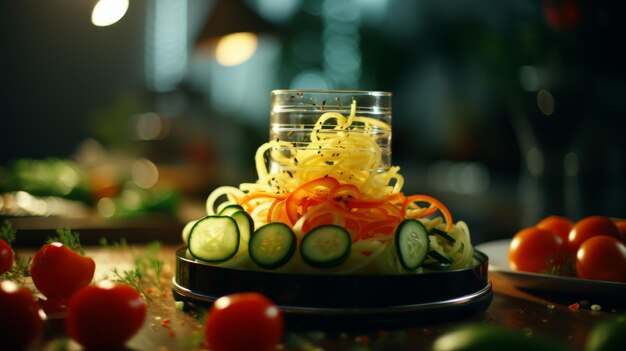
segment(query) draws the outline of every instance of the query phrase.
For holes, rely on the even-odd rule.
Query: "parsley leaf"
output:
[[[19,285],[24,285],[22,279],[30,276],[29,266],[32,260],[32,257],[24,257],[20,255],[16,255],[14,259],[14,264],[10,269],[0,276],[1,279],[5,280],[9,280]]]
[[[15,241],[16,237],[16,232],[17,232],[13,227],[11,222],[7,220],[5,220],[0,228],[0,239],[2,239],[8,243],[11,244]]]
[[[84,251],[82,248],[79,238],[79,233],[75,232],[68,228],[57,228],[56,232],[58,236],[56,237],[48,238],[46,242],[48,244],[56,242],[59,242],[71,249],[79,253],[84,256]]]
[[[143,295],[147,300],[151,300],[151,298],[143,288],[142,283],[143,273],[139,267],[135,267],[134,269],[129,270],[125,270],[121,272],[116,268],[113,268],[112,272],[114,276],[114,281],[126,284],[131,286]]]
[[[30,276],[29,266],[32,259],[32,257],[24,257],[16,253],[13,264],[10,269],[1,275],[0,274],[0,279],[13,281],[15,283],[24,286],[23,278]],[[11,244],[15,241],[17,232],[9,220],[5,220],[0,228],[0,238]]]
[[[120,270],[116,268],[112,269],[113,281],[124,283],[133,287],[146,297],[149,301],[151,299],[146,290],[150,288],[150,286],[155,287],[162,291],[164,288],[161,283],[161,275],[163,268],[163,261],[158,257],[162,244],[158,241],[154,241],[147,244],[143,251],[132,250],[134,257],[134,268],[127,270]],[[128,245],[127,241],[123,239],[119,242],[108,242],[106,238],[101,238],[99,241],[100,245],[106,248],[117,249],[134,249]],[[145,287],[149,284],[148,288]]]

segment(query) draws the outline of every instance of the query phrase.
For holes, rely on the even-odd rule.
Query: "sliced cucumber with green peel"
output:
[[[297,240],[295,235],[289,226],[283,223],[277,222],[264,225],[254,232],[250,238],[248,249],[249,254],[252,261],[262,268],[267,269],[275,269],[283,265],[289,261],[295,253]]]
[[[396,230],[395,241],[398,258],[403,267],[408,270],[413,270],[418,268],[422,263],[426,257],[429,250],[429,240],[427,231],[423,224],[419,221],[414,219],[408,219],[401,222]]]
[[[429,261],[431,262],[426,262],[422,263],[421,267],[424,269],[438,271],[444,271],[449,270],[451,265],[450,263],[446,263],[435,261]]]
[[[446,254],[442,250],[433,249],[428,252],[427,256],[429,257],[427,261],[422,264],[422,268],[430,270],[442,271],[449,270],[453,260]]]
[[[195,223],[198,221],[194,220],[189,222],[185,225],[185,226],[182,231],[182,239],[185,244],[188,244],[188,240],[191,229]]]
[[[243,211],[238,211],[229,216],[234,219],[237,224],[239,230],[240,238],[240,244],[239,251],[244,250],[248,248],[248,244],[250,237],[254,230],[254,223],[252,218],[247,212]]]
[[[218,214],[218,215],[223,216],[230,216],[239,211],[245,211],[243,207],[241,205],[237,204],[226,205],[223,209],[222,208]]]
[[[346,261],[350,253],[352,241],[351,237],[347,230],[341,227],[334,225],[323,225],[316,228],[305,234],[300,245],[300,252],[303,259],[308,264],[316,267],[327,268],[337,266]]]
[[[240,243],[240,235],[237,223],[234,219],[228,216],[207,216],[197,221],[191,229],[188,240],[188,248],[191,255],[200,260],[208,262],[222,262],[231,258],[237,253]]]
[[[432,228],[430,234],[438,236],[444,239],[450,243],[451,244],[452,244],[456,242],[456,239],[448,234],[446,231],[436,228]]]
[[[451,264],[453,260],[446,254],[442,251],[434,249],[428,252],[428,256],[440,263],[447,264]]]

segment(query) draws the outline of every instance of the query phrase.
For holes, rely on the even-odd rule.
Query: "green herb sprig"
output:
[[[30,275],[29,267],[33,257],[24,257],[20,255],[15,255],[13,266],[7,271],[4,274],[0,275],[0,279],[5,280],[9,280],[19,285],[24,285],[23,279],[31,276]]]
[[[125,238],[121,238],[120,241],[113,241],[109,242],[105,237],[101,237],[98,242],[103,248],[118,249],[125,249],[129,247],[127,240]]]
[[[11,221],[5,220],[0,228],[0,239],[2,239],[8,243],[8,244],[12,244],[16,239],[16,230],[17,229],[13,228]]]
[[[29,267],[32,257],[24,257],[18,254],[16,254],[14,258],[14,262],[11,268],[0,276],[0,279],[9,280],[17,284],[24,286],[24,282],[23,279],[30,276]],[[16,239],[17,230],[13,227],[11,221],[5,220],[0,228],[0,238],[4,240],[11,245]]]
[[[144,275],[142,271],[137,267],[129,270],[124,270],[120,272],[117,268],[113,268],[112,272],[114,276],[113,281],[123,283],[131,286],[143,295],[147,300],[151,300],[151,297],[147,293],[143,287],[142,280]]]
[[[161,243],[157,241],[153,241],[148,244],[143,255],[137,255],[135,258],[135,265],[145,272],[147,277],[151,280],[152,284],[160,290],[164,290],[161,284],[161,275],[163,267],[163,261],[157,257],[161,249]]]
[[[115,241],[109,242],[106,238],[102,238],[98,241],[102,247],[113,249],[129,249],[133,252],[134,260],[134,268],[126,270],[120,270],[116,268],[112,269],[113,277],[113,281],[124,283],[132,286],[146,297],[147,300],[151,300],[150,296],[146,293],[147,286],[152,286],[157,288],[162,291],[164,288],[161,283],[161,276],[163,268],[163,262],[158,256],[161,249],[162,245],[159,241],[154,241],[147,244],[144,250],[137,250],[129,245],[125,238],[117,242]]]
[[[68,228],[58,228],[56,230],[57,236],[48,238],[46,241],[47,244],[57,242],[59,242],[71,249],[79,253],[84,256],[84,251],[82,248],[80,241],[80,234],[77,232],[75,232]]]

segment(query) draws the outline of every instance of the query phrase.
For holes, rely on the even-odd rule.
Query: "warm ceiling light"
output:
[[[261,18],[256,12],[252,10],[241,0],[218,0],[200,33],[196,41],[196,49],[199,54],[210,58],[214,57],[219,64],[225,66],[235,66],[243,63],[250,59],[257,50],[258,42],[258,35],[278,35],[278,29]]]
[[[102,27],[111,25],[119,21],[125,14],[129,6],[129,0],[101,0],[96,3],[93,9],[91,19],[93,24],[96,26]]]
[[[250,32],[241,32],[226,35],[220,38],[216,45],[215,53],[217,62],[224,66],[236,66],[245,62],[253,56],[256,51],[258,43],[257,35]]]

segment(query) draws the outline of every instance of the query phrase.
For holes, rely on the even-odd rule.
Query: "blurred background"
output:
[[[324,89],[381,90],[393,92],[393,164],[400,166],[406,181],[404,192],[433,194],[449,206],[456,219],[468,221],[476,243],[506,237],[552,213],[575,218],[595,214],[626,218],[625,102],[626,82],[623,36],[626,10],[622,2],[570,0],[500,1],[322,0],[48,0],[0,1],[0,65],[2,69],[0,164],[0,214],[6,217],[170,218],[176,225],[201,215],[203,202],[214,187],[256,181],[253,159],[256,148],[268,139],[270,91],[274,89]]]

